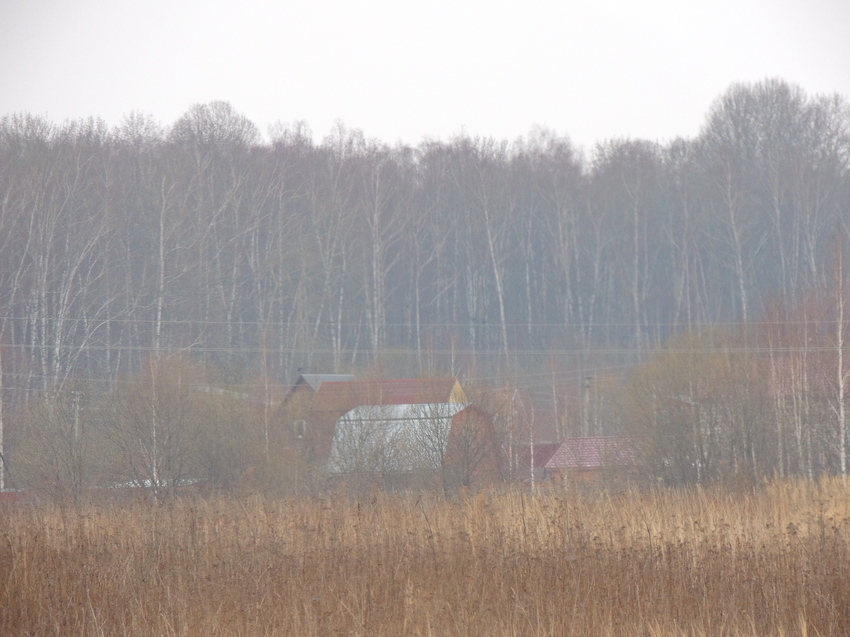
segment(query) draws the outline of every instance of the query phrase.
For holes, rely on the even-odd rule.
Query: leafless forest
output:
[[[441,373],[495,386],[505,383],[545,397],[561,435],[630,434],[647,439],[646,470],[670,482],[702,482],[734,473],[748,476],[847,473],[846,388],[850,356],[845,350],[846,248],[850,207],[850,105],[841,97],[812,96],[780,80],[732,86],[710,106],[699,137],[669,141],[609,140],[583,155],[567,139],[540,129],[515,142],[464,137],[392,147],[341,125],[319,143],[302,124],[274,127],[266,144],[255,125],[222,101],[193,107],[166,129],[138,114],[112,129],[96,120],[55,123],[24,113],[0,119],[0,438],[11,475],[60,478],[77,487],[88,479],[89,458],[134,453],[133,422],[150,417],[139,396],[161,402],[163,438],[149,443],[171,475],[209,475],[228,485],[255,465],[251,449],[268,452],[269,413],[244,415],[224,391],[254,395],[264,405],[302,370],[321,372],[364,370],[399,377]],[[568,393],[575,384],[593,384],[592,396]],[[228,410],[229,418],[211,418],[209,409]]]

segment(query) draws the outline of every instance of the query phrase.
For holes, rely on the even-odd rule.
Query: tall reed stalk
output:
[[[816,483],[777,481],[752,490],[707,489],[604,492],[551,491],[532,495],[521,491],[471,493],[448,500],[425,494],[389,495],[378,492],[365,501],[342,496],[277,500],[262,497],[180,500],[163,506],[140,502],[72,508],[17,504],[0,507],[0,635],[648,635],[850,635],[850,491],[836,479]]]

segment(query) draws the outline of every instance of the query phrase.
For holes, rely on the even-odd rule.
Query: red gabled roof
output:
[[[323,382],[315,396],[313,404],[313,411],[347,411],[361,405],[396,405],[459,402],[464,400],[456,378],[430,379],[375,380],[340,382]],[[458,400],[458,390],[461,396]]]
[[[635,441],[630,438],[604,437],[590,437],[586,438],[570,438],[565,440],[551,458],[545,465],[547,469],[577,469],[581,468],[594,469],[610,466],[623,466],[633,462],[635,454]]]

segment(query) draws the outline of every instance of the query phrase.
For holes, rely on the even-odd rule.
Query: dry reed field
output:
[[[161,506],[141,502],[68,508],[17,504],[0,507],[0,635],[200,635],[582,635],[710,636],[727,635],[850,635],[850,490],[834,479],[815,483],[778,481],[749,490],[709,489],[602,492],[551,491],[540,494],[512,491],[461,495],[449,500],[427,495],[389,495],[379,492],[364,500],[343,497],[184,499]]]

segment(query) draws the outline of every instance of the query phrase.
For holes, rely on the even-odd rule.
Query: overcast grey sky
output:
[[[167,126],[194,103],[226,99],[265,131],[275,121],[305,120],[320,140],[338,119],[386,142],[418,143],[425,137],[445,139],[459,132],[511,140],[539,125],[567,135],[585,147],[609,137],[637,137],[661,140],[696,134],[713,99],[732,83],[780,76],[812,93],[839,93],[850,98],[850,1],[846,0],[560,0],[491,1],[437,0],[415,3],[385,0],[243,0],[238,2],[215,0],[0,0],[0,116],[23,111],[59,120],[100,115],[112,126],[133,110],[150,114]]]

